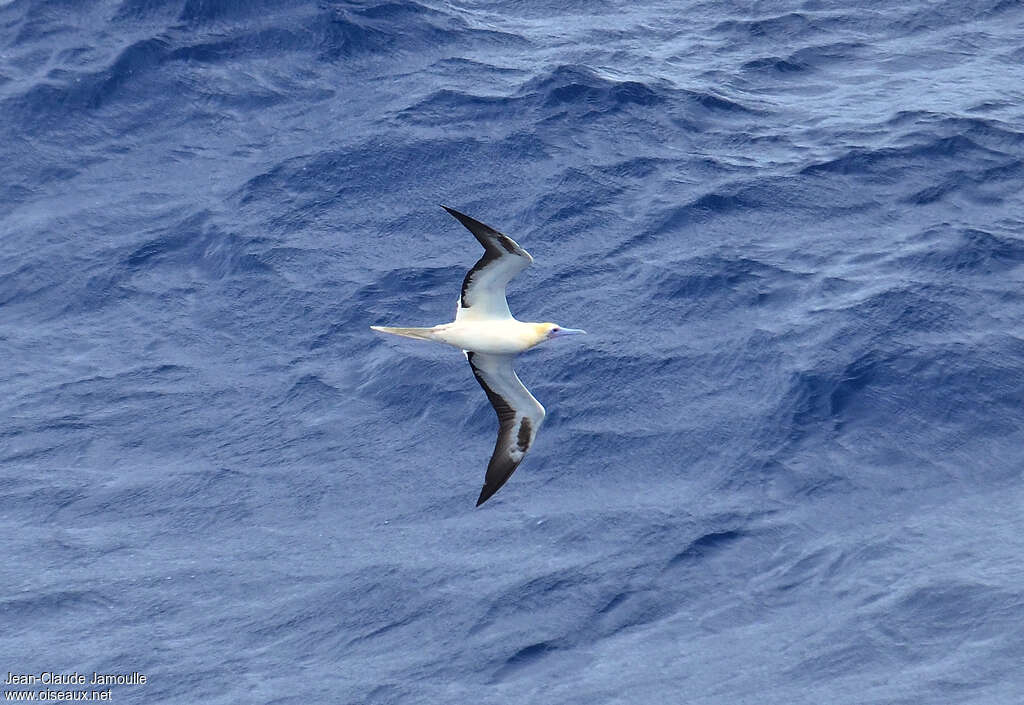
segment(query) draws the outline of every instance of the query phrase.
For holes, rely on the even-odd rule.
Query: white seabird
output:
[[[490,227],[447,206],[441,206],[472,232],[486,252],[465,276],[454,322],[423,328],[370,326],[375,331],[417,339],[440,342],[459,348],[465,353],[475,376],[495,410],[499,421],[498,438],[486,472],[485,481],[477,502],[478,507],[501,488],[522,461],[533,442],[545,415],[545,409],[530,393],[516,375],[513,366],[515,356],[547,340],[567,335],[586,333],[582,330],[562,327],[554,323],[521,322],[512,316],[506,300],[505,287],[513,277],[530,265],[534,259],[512,239]]]

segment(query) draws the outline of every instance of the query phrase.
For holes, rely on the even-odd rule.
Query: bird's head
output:
[[[582,334],[586,333],[586,331],[579,329],[566,328],[551,322],[537,324],[538,343],[555,338],[571,335]]]

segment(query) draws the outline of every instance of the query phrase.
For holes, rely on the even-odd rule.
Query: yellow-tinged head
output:
[[[586,331],[579,329],[566,328],[552,322],[547,322],[543,323],[538,323],[534,324],[537,339],[535,345],[554,338],[570,335],[585,334]]]

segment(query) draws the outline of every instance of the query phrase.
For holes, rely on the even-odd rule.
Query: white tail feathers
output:
[[[380,332],[411,338],[425,340],[435,340],[433,328],[392,327],[376,326],[371,326],[371,329]]]

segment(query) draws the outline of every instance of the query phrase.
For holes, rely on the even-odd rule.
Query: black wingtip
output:
[[[478,231],[492,235],[503,237],[503,235],[492,227],[453,208],[441,204],[442,208],[455,218],[478,237],[480,237]]]
[[[498,488],[493,488],[485,484],[482,489],[477,501],[476,506],[479,507],[491,497],[494,495]]]
[[[495,252],[499,255],[505,252],[520,256],[525,256],[532,262],[532,258],[517,243],[499,231],[490,226],[447,206],[441,204],[442,208],[455,218],[474,235],[487,251]]]
[[[441,207],[460,222],[468,229],[473,231],[475,227],[481,227],[487,230],[493,230],[492,228],[461,212],[455,209],[442,204]]]

